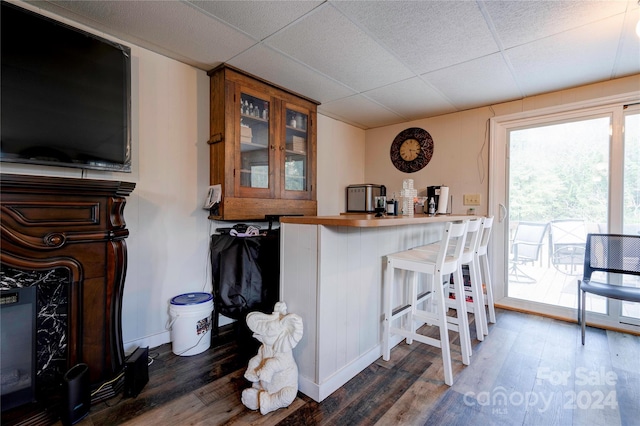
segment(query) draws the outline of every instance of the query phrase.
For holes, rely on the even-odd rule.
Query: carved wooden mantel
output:
[[[95,385],[113,378],[123,370],[124,360],[121,321],[122,296],[127,264],[127,251],[125,241],[129,234],[123,215],[126,199],[135,187],[134,183],[116,181],[0,174],[1,247],[0,262],[11,268],[41,270],[63,267],[69,271],[71,278],[68,313],[68,368],[80,362],[88,364],[91,384]]]

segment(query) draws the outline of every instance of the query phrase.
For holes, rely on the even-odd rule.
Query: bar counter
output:
[[[299,369],[299,391],[320,402],[380,357],[381,349],[383,313],[382,302],[385,255],[441,240],[445,222],[473,218],[463,215],[430,217],[423,214],[413,216],[385,216],[377,219],[374,214],[345,214],[336,216],[293,216],[280,218],[281,251],[280,262],[280,298],[287,303],[288,311],[300,315],[304,323],[304,336],[293,352]]]
[[[405,225],[425,224],[454,221],[472,218],[475,216],[457,215],[442,215],[430,216],[423,214],[417,214],[414,216],[391,216],[375,217],[375,214],[344,214],[335,216],[292,216],[279,218],[281,223],[320,225],[331,226],[370,227],[400,226]]]

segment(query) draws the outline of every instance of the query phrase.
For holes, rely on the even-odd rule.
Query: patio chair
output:
[[[511,264],[509,271],[509,276],[515,278],[510,281],[529,283],[536,282],[536,279],[525,273],[520,266],[527,264],[531,264],[539,260],[544,237],[548,227],[548,223],[532,222],[519,222],[517,226],[511,248],[512,253]]]
[[[582,267],[584,259],[586,236],[587,234],[585,221],[581,219],[563,219],[550,221],[549,255],[553,266],[560,272],[569,275],[580,275],[582,272]]]
[[[586,316],[586,293],[590,293],[620,300],[640,303],[640,288],[637,280],[630,284],[615,274],[640,276],[640,235],[600,234],[588,234],[587,236],[584,260],[584,272],[582,280],[578,280],[579,291],[578,306],[578,321],[581,325],[582,344],[585,344]],[[592,273],[597,271],[606,273],[604,281],[597,281],[591,280]]]

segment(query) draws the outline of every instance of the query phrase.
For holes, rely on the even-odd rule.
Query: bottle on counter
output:
[[[387,215],[390,216],[398,216],[399,212],[398,200],[396,198],[396,194],[394,191],[392,194],[392,198],[388,199],[387,204]]]
[[[392,216],[390,215],[395,215],[394,202],[394,200],[393,199],[389,199],[388,201],[387,199],[387,204],[386,209],[387,215]]]
[[[436,211],[435,208],[435,202],[433,197],[431,197],[428,204],[428,215],[433,216],[434,216]]]

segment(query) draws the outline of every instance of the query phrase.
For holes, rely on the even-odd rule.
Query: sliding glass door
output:
[[[579,109],[568,112],[555,112],[537,116],[532,114],[492,119],[490,210],[498,218],[493,250],[497,258],[493,262],[497,270],[498,293],[502,298],[502,303],[517,308],[574,319],[578,299],[577,280],[581,277],[586,233],[611,232],[640,233],[640,107],[620,105]],[[615,327],[640,324],[640,304],[624,303],[588,295],[586,307],[601,324]],[[630,279],[631,284],[640,286],[640,282]]]

